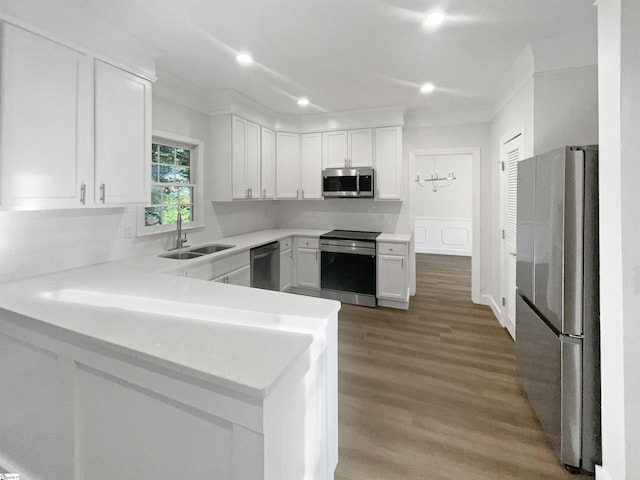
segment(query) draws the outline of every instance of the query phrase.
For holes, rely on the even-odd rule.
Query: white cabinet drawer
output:
[[[318,249],[319,247],[319,238],[301,237],[297,237],[296,239],[297,245],[298,247],[307,248]]]
[[[407,255],[407,245],[402,243],[395,243],[379,242],[377,245],[377,254],[403,255]]]
[[[248,251],[245,251],[226,257],[190,267],[186,272],[186,276],[189,278],[194,278],[204,280],[211,280],[221,276],[224,276],[233,271],[249,265],[250,261],[250,255]]]
[[[280,250],[283,251],[290,249],[292,245],[292,238],[285,238],[287,239],[280,240]]]

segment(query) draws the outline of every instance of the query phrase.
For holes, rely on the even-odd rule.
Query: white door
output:
[[[515,320],[516,256],[517,195],[517,164],[523,157],[524,142],[522,133],[518,133],[501,144],[502,194],[502,234],[503,240],[502,244],[503,268],[502,276],[503,294],[502,307],[503,323],[511,333],[515,332]]]
[[[261,129],[261,198],[266,199],[275,199],[275,157],[276,153],[275,132],[262,126]]]
[[[78,52],[8,24],[3,24],[3,43],[1,104],[3,117],[1,150],[3,206],[21,208],[81,207],[82,203],[81,185],[92,188],[90,148],[91,128],[90,108],[91,102],[90,81],[91,65],[87,57]]]
[[[373,162],[373,136],[372,129],[360,129],[356,130],[348,130],[348,166],[353,167],[371,167]]]
[[[348,150],[347,131],[336,131],[334,132],[326,132],[322,134],[323,142],[323,168],[340,168],[345,167],[347,163]]]
[[[276,132],[276,198],[281,199],[295,199],[299,198],[299,159],[300,155],[299,138],[299,134],[284,132]]]
[[[113,66],[96,60],[95,65],[95,164],[96,196],[98,202],[107,204],[138,203],[148,203],[150,198],[151,132],[151,85],[149,81]]]
[[[300,177],[301,199],[322,199],[321,181],[322,167],[322,133],[301,134],[301,168]]]

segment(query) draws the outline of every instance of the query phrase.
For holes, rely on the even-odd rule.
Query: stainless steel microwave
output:
[[[328,198],[335,197],[354,198],[359,197],[370,198],[374,197],[374,169],[369,167],[363,167],[359,168],[331,168],[323,170],[323,196]]]

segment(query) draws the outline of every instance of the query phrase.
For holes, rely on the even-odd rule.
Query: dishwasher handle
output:
[[[257,259],[262,258],[270,254],[274,251],[280,250],[280,241],[274,241],[276,242],[271,242],[267,244],[257,247],[251,249],[250,254],[252,259]]]

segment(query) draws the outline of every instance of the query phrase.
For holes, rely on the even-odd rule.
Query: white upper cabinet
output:
[[[261,198],[266,199],[275,199],[276,161],[276,140],[274,131],[265,127],[261,127]]]
[[[394,127],[375,128],[375,173],[376,199],[381,200],[402,200],[403,164],[402,139],[402,126],[396,126]]]
[[[232,184],[233,186],[232,199],[256,199],[261,197],[260,186],[261,138],[260,126],[243,118],[232,115]]]
[[[96,202],[104,204],[148,203],[150,199],[151,127],[151,84],[148,80],[103,62],[95,60],[95,168]]]
[[[8,23],[1,23],[2,34],[0,106],[2,121],[0,145],[2,168],[2,208],[23,209],[74,208],[107,204],[112,205],[149,202],[151,173],[151,84],[148,80],[96,59],[89,55]]]
[[[347,131],[348,141],[348,167],[368,167],[372,166],[373,160],[373,138],[372,129],[359,129],[357,130],[351,130]]]
[[[246,159],[246,139],[247,121],[239,117],[232,116],[232,199],[244,199],[248,198],[248,187],[245,179]]]
[[[371,166],[373,161],[373,138],[372,129],[359,129],[353,130],[326,132],[322,133],[323,141],[323,168],[334,168]]]
[[[323,144],[323,168],[339,168],[347,166],[348,152],[347,131],[336,131],[334,132],[325,132],[322,134]]]
[[[282,132],[276,132],[276,198],[281,199],[296,199],[300,197],[299,180],[300,150],[300,135],[296,133]]]
[[[301,155],[300,178],[301,199],[322,199],[322,184],[321,180],[322,168],[322,133],[301,134]]]
[[[81,207],[92,190],[91,145],[91,60],[81,53],[9,24],[4,24],[2,34],[2,84],[0,102],[2,109],[2,125],[0,142],[2,165],[2,208],[31,209]]]

